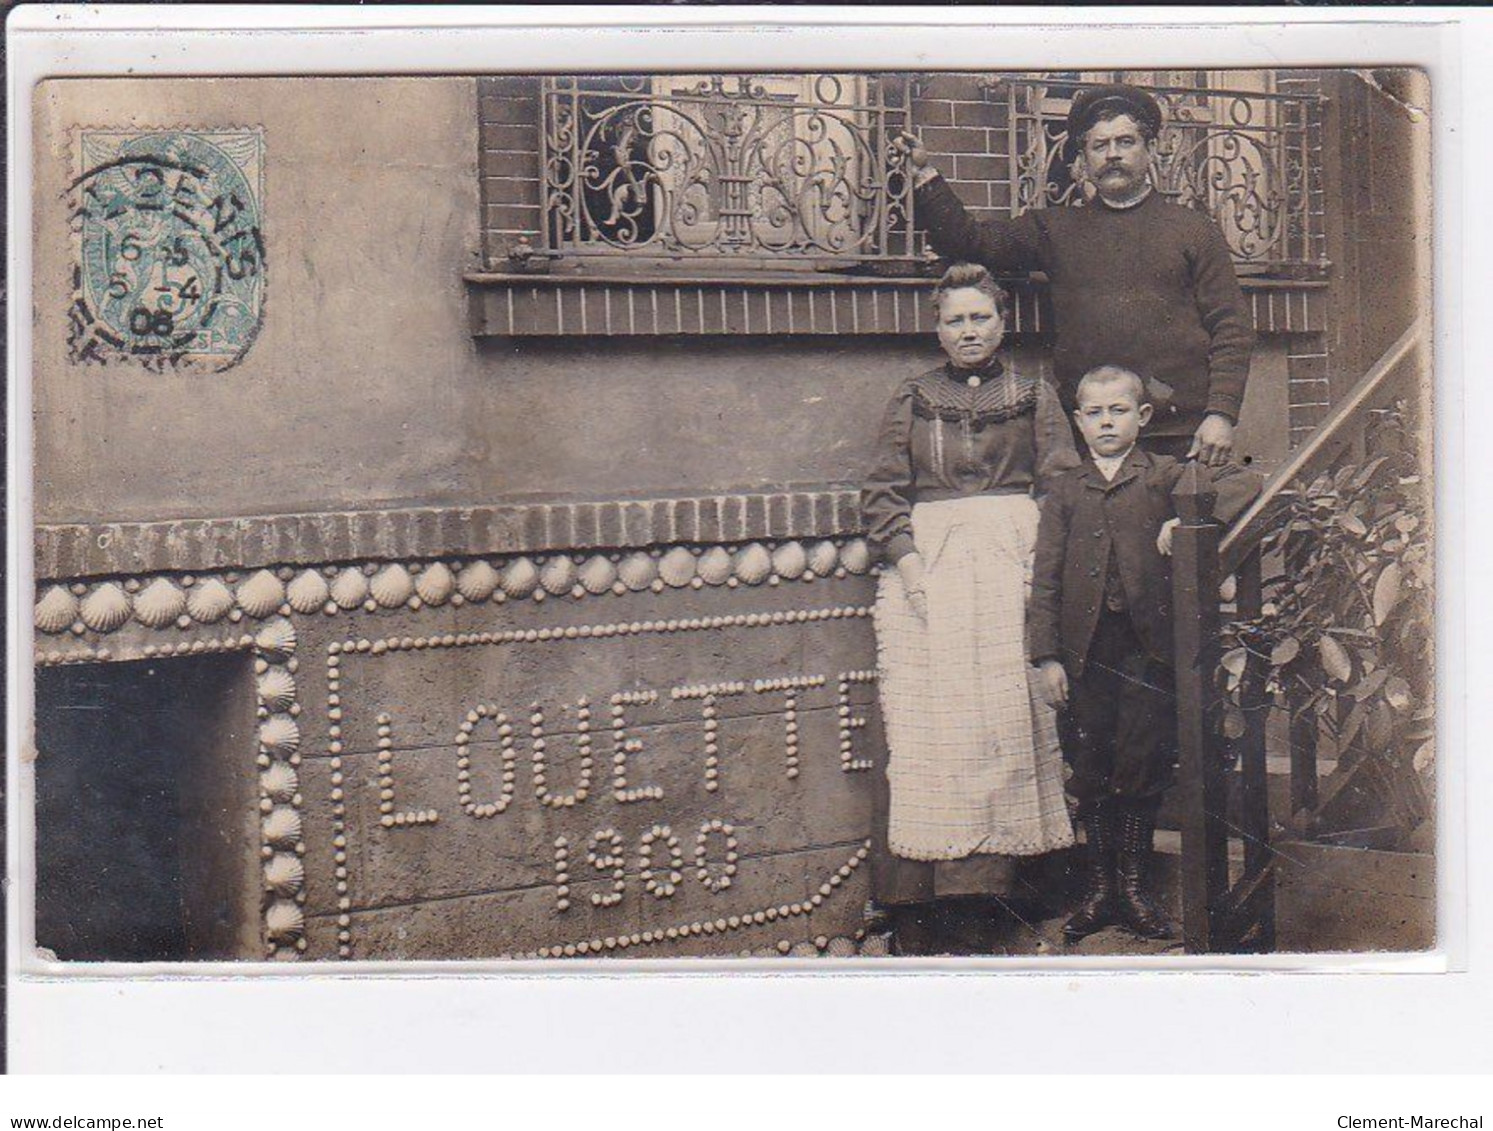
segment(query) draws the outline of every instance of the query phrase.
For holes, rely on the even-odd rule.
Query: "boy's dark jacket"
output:
[[[1091,458],[1056,480],[1042,505],[1027,620],[1029,657],[1034,664],[1058,658],[1074,678],[1081,676],[1104,598],[1105,566],[1114,552],[1129,614],[1141,643],[1155,659],[1170,664],[1173,653],[1170,558],[1160,554],[1155,542],[1163,524],[1177,514],[1171,495],[1187,464],[1170,457],[1149,454],[1136,445],[1126,457],[1113,481],[1107,482]],[[1261,477],[1233,464],[1210,471],[1217,493],[1215,516],[1225,523],[1237,516],[1260,491]]]

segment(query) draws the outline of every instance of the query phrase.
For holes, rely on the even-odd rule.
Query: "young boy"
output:
[[[1144,889],[1159,802],[1173,778],[1176,734],[1169,556],[1176,522],[1172,493],[1186,465],[1170,456],[1148,454],[1135,441],[1152,414],[1140,376],[1117,366],[1100,366],[1084,374],[1077,388],[1075,419],[1089,450],[1083,465],[1058,478],[1044,502],[1036,544],[1028,623],[1029,650],[1045,700],[1058,711],[1059,733],[1072,772],[1068,785],[1087,839],[1086,892],[1064,931],[1072,942],[1115,922],[1144,938],[1173,938],[1172,926]],[[1225,522],[1238,514],[1259,491],[1259,477],[1230,464],[1211,473],[1218,492],[1215,514]]]

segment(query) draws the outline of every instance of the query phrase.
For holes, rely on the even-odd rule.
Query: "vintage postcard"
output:
[[[76,964],[271,960],[323,969],[353,960],[820,959],[822,971],[914,958],[1093,958],[1423,952],[1438,945],[1430,299],[1432,77],[1417,69],[779,70],[759,68],[373,76],[48,78],[32,96],[32,329],[33,738],[23,795],[34,819],[34,951],[54,973]]]

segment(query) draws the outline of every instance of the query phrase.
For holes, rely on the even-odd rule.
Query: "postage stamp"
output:
[[[131,362],[150,369],[189,368],[220,372],[238,363],[252,346],[262,320],[266,281],[262,222],[264,137],[261,129],[140,131],[84,129],[78,133],[77,174],[69,187],[75,255],[68,343],[74,360],[86,363]]]

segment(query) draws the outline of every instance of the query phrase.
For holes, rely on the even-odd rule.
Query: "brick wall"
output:
[[[523,238],[537,245],[540,228],[539,123],[539,78],[526,76],[497,76],[478,79],[481,194],[483,209],[483,252],[490,266],[500,266],[510,247]]]
[[[981,75],[937,75],[920,82],[914,92],[912,120],[932,158],[967,206],[981,214],[1009,211],[1011,201],[1009,118],[1005,101],[985,92]]]

